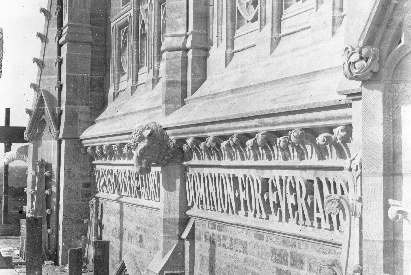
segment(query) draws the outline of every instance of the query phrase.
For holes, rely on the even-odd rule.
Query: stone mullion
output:
[[[138,80],[139,62],[139,28],[140,6],[140,0],[133,0],[132,3],[132,23],[131,21],[132,29],[132,48],[131,46],[132,52],[132,72],[131,70],[132,78],[132,90],[131,88],[132,93],[134,92],[137,87]]]
[[[113,100],[117,97],[119,88],[119,56],[120,46],[119,44],[120,40],[119,36],[120,36],[119,28],[117,24],[115,24],[113,30],[114,28],[114,32],[113,36],[114,40],[113,47],[114,45],[113,54],[113,65],[114,83]]]
[[[153,14],[153,31],[154,35],[153,36],[153,73],[152,86],[154,89],[154,86],[158,83],[159,79],[159,70],[161,59],[160,44],[161,46],[161,3],[158,1],[154,1]]]
[[[225,36],[223,41],[226,41],[226,46],[225,44],[226,49],[225,58],[225,66],[229,66],[228,65],[231,61],[234,55],[233,50],[234,52],[234,41],[236,22],[236,10],[237,12],[236,4],[235,0],[225,0],[226,2],[224,15],[226,24],[226,31]]]
[[[189,25],[187,42],[188,52],[187,81],[187,96],[192,96],[195,92],[207,78],[207,58],[209,49],[207,25],[203,23],[207,22],[208,11],[207,0],[202,0],[203,3],[197,0],[189,0]]]
[[[271,33],[270,50],[270,54],[273,52],[278,44],[279,40],[279,36],[281,33],[281,21],[283,10],[283,1],[273,1],[271,4],[271,9],[272,13],[270,17],[271,21],[271,27],[270,25]],[[268,10],[268,5],[267,8]]]

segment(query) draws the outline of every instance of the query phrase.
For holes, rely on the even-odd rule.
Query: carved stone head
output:
[[[158,123],[152,122],[139,127],[134,130],[131,136],[131,140],[130,145],[134,152],[133,160],[137,173],[142,174],[150,173],[152,164],[155,163],[161,166],[167,165],[171,161],[174,159],[182,159],[182,150],[177,150],[171,145],[171,141],[165,131]]]

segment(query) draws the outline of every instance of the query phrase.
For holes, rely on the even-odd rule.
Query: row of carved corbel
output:
[[[280,136],[273,132],[261,132],[252,137],[250,137],[245,134],[235,134],[227,139],[215,136],[211,136],[206,138],[200,138],[192,137],[187,140],[183,147],[186,160],[235,161],[243,161],[247,160],[260,161],[266,160],[270,161],[275,160],[287,161],[292,160],[317,160],[340,159],[347,159],[351,157],[349,149],[347,145],[351,140],[351,134],[352,130],[350,126],[340,126],[334,129],[333,134],[327,133],[323,133],[316,138],[311,134],[305,131],[298,129],[290,131],[287,136]]]
[[[104,161],[127,161],[125,160],[131,161],[133,158],[133,152],[130,144],[122,143],[117,144],[111,144],[113,145],[107,144],[94,146],[90,146],[86,148],[81,148],[82,153],[87,153],[91,155],[95,160]]]
[[[280,160],[284,161],[293,160],[309,160],[348,159],[351,157],[350,151],[347,145],[351,140],[351,134],[352,130],[350,126],[340,126],[334,129],[333,134],[327,133],[323,133],[316,138],[312,135],[302,130],[298,129],[290,131],[287,136],[280,136],[273,132],[261,132],[252,137],[247,136],[246,134],[235,134],[227,139],[216,136],[211,136],[206,138],[194,137],[189,138],[185,141],[166,140],[169,137],[161,136],[156,140],[163,139],[164,144],[170,144],[183,149],[184,153],[184,159],[187,161],[193,160],[206,161],[242,161],[251,160],[255,161],[274,160]],[[81,149],[83,153],[88,152],[95,160],[106,161],[129,161],[133,159],[133,152],[138,146],[138,142],[114,144],[106,144],[86,147]],[[157,150],[154,145],[146,145],[148,151]],[[167,148],[164,148],[162,154],[166,154]],[[154,164],[159,160],[153,159]],[[144,142],[142,138],[140,145]]]

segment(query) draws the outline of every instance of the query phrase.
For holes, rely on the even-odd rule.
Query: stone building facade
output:
[[[40,67],[37,82],[32,84],[35,95],[26,134],[29,142],[28,208],[31,214],[43,217],[45,255],[62,263],[67,262],[67,249],[94,239],[110,240],[110,274],[123,260],[130,274],[409,274],[411,249],[407,216],[409,203],[410,138],[407,134],[410,114],[411,19],[410,0],[361,0],[228,0],[50,0],[48,6],[41,10],[45,17],[45,32],[37,34],[43,45],[41,57],[32,60]]]

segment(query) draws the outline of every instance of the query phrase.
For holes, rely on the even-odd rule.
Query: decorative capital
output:
[[[348,45],[344,49],[344,55],[343,53],[344,62],[343,66],[344,74],[349,80],[356,80],[360,81],[367,80],[371,78],[373,72],[377,72],[379,69],[379,49],[368,46],[354,48]]]
[[[388,210],[388,215],[389,219],[395,222],[400,222],[404,220],[408,220],[408,216],[411,211],[411,207],[408,205],[400,201],[389,199],[388,201],[390,205],[390,207]]]
[[[152,164],[155,163],[164,166],[173,163],[181,163],[183,160],[183,151],[179,145],[171,140],[164,129],[158,124],[154,122],[151,122],[136,128],[131,135],[130,145],[133,150],[134,148],[134,156],[133,160],[135,168],[139,174],[145,174],[150,173]]]

